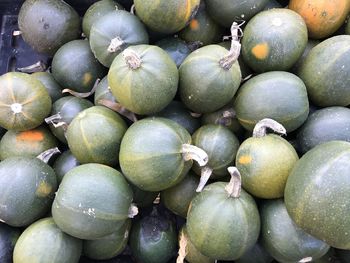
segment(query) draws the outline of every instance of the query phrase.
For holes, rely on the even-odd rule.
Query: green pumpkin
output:
[[[63,179],[64,175],[69,171],[74,168],[80,165],[80,164],[73,154],[72,154],[70,150],[68,150],[64,152],[55,160],[52,167],[56,173],[58,185],[59,184],[60,184]]]
[[[36,72],[31,75],[32,76],[38,80],[44,85],[48,92],[51,98],[52,102],[53,103],[60,98],[63,97],[62,90],[62,89],[59,84],[55,81],[54,77],[48,72]]]
[[[291,69],[291,72],[298,74],[299,69],[300,71],[301,66],[304,62],[309,53],[312,49],[313,48],[321,42],[319,40],[315,40],[309,39],[305,48],[302,55],[299,58],[296,62]]]
[[[332,141],[318,145],[309,151],[297,162],[289,176],[286,184],[285,193],[285,202],[289,215],[296,224],[306,232],[318,239],[322,240],[333,247],[343,249],[350,249],[350,237],[348,232],[350,227],[350,221],[348,215],[348,209],[350,206],[350,175],[349,171],[350,157],[350,143],[341,141]]]
[[[328,106],[346,106],[350,104],[350,92],[348,88],[348,85],[350,73],[350,36],[346,35],[340,35],[328,39],[315,46],[309,53],[301,65],[298,75],[305,83],[310,100],[317,106],[327,107]]]
[[[78,166],[69,171],[64,177],[56,194],[52,207],[52,213],[54,220],[61,230],[73,236],[82,239],[97,239],[113,233],[128,219],[132,198],[132,191],[124,177],[116,170],[110,167],[100,164],[91,163]]]
[[[145,115],[146,114],[152,114],[160,111],[166,107],[173,99],[177,91],[178,81],[178,71],[176,65],[167,53],[157,46],[143,45],[137,45],[126,49],[116,57],[112,64],[108,74],[108,82],[112,93],[125,108],[137,114]]]
[[[118,11],[111,12],[103,16],[92,25],[89,40],[91,49],[97,59],[106,67],[110,67],[115,57],[128,47],[128,46],[142,44],[148,44],[148,35],[145,27],[137,17],[126,11],[122,10],[116,10]]]
[[[134,0],[134,3],[137,16],[151,29],[157,32],[169,34],[179,31],[186,26],[186,25],[195,15],[198,9],[201,0],[184,0],[174,1],[162,0],[158,1],[148,0]]]
[[[191,52],[190,48],[189,47],[186,43],[186,42],[181,39],[177,37],[167,37],[167,38],[160,39],[162,40],[156,42],[155,45],[158,46],[167,52],[170,57],[172,58],[178,68],[180,66],[184,60]]]
[[[194,197],[188,210],[186,226],[189,238],[195,247],[204,255],[211,258],[219,260],[234,260],[240,257],[255,244],[258,238],[260,230],[260,219],[258,210],[254,199],[240,187],[240,177],[237,169],[231,167],[230,171],[232,178],[229,184],[222,182],[213,183],[205,187],[203,191]]]
[[[18,24],[24,40],[27,43],[38,52],[47,54],[52,56],[64,44],[79,37],[80,31],[80,18],[77,12],[63,0],[26,0],[21,7],[18,18]]]
[[[302,54],[307,44],[308,37],[306,24],[301,16],[292,10],[279,8],[281,9],[273,9],[261,12],[248,22],[244,30],[244,35],[242,41],[242,55],[246,63],[256,72],[262,72],[279,70],[283,71],[291,68],[295,64]]]
[[[30,157],[13,157],[3,160],[0,164],[0,220],[11,226],[21,227],[29,225],[46,214],[50,208],[54,194],[57,188],[57,182],[55,173],[51,167],[39,159]]]
[[[0,259],[2,263],[13,263],[13,251],[16,243],[21,233],[20,229],[15,228],[7,225],[3,223],[0,223]]]
[[[154,201],[157,197],[159,193],[160,192],[156,192],[144,191],[137,187],[132,184],[129,184],[133,192],[133,203],[138,207],[142,208],[144,207],[148,207],[152,205]]]
[[[103,103],[102,105],[101,100],[106,100],[114,102],[117,102],[116,98],[115,98],[111,92],[108,83],[108,79],[106,75],[99,83],[96,88],[94,95],[94,104],[97,106],[103,106]]]
[[[305,85],[301,79],[291,73],[278,71],[277,71],[260,74],[250,79],[242,85],[235,99],[234,106],[238,120],[245,129],[252,131],[257,122],[265,118],[270,118],[282,124],[288,132],[294,131],[295,130],[302,125],[307,118],[309,111],[309,103]]]
[[[179,90],[182,102],[191,110],[198,113],[206,113],[215,111],[226,105],[234,96],[241,82],[241,72],[238,62],[230,59],[229,56],[229,51],[218,45],[209,45],[196,50],[189,55],[182,64],[179,69],[180,77],[179,86]],[[228,65],[223,62],[229,57],[229,61]]]
[[[235,260],[235,263],[269,263],[273,262],[273,258],[272,257],[264,248],[260,243],[260,239],[254,246],[243,254],[239,259]]]
[[[86,40],[74,40],[63,45],[55,54],[52,61],[52,73],[56,81],[63,87],[79,92],[90,92],[92,89],[97,79],[105,76],[105,69],[96,59],[90,49],[89,42]]]
[[[68,145],[71,151],[80,163],[99,163],[114,166],[118,163],[118,157],[120,144],[127,127],[122,118],[115,112],[103,106],[94,106],[79,113],[72,121],[68,127],[66,135],[67,137]]]
[[[52,102],[48,92],[40,81],[25,73],[11,72],[0,76],[0,126],[8,130],[24,131],[38,127],[43,122],[45,117],[49,114],[52,106]]]
[[[172,187],[181,181],[190,169],[193,163],[192,158],[194,158],[203,165],[207,162],[207,155],[201,150],[191,145],[191,136],[185,129],[174,121],[168,119],[157,117],[140,120],[131,125],[123,137],[120,148],[119,161],[123,173],[130,182],[139,188],[146,191],[160,191]]]
[[[22,233],[17,242],[14,250],[13,261],[15,263],[29,263],[27,262],[36,263],[42,262],[61,263],[78,263],[82,250],[82,241],[68,235],[60,230],[54,222],[52,218],[44,218],[32,224]]]

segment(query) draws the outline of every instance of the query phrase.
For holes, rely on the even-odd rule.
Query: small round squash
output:
[[[60,184],[63,179],[63,178],[67,172],[76,167],[80,165],[80,164],[78,161],[71,152],[72,151],[68,150],[64,152],[55,160],[52,167],[56,173],[58,184]]]
[[[164,38],[157,42],[155,44],[167,52],[169,55],[174,61],[175,62],[177,67],[181,67],[180,66],[184,60],[191,52],[190,48],[189,47],[186,43],[186,42],[181,39],[177,37],[166,37],[168,38]]]
[[[53,103],[60,98],[63,97],[62,90],[62,89],[59,84],[55,81],[54,77],[48,72],[36,72],[31,75],[31,76],[37,79],[44,85],[48,92],[51,98],[52,102]]]
[[[0,258],[2,263],[13,263],[13,251],[16,243],[21,233],[21,230],[17,228],[11,227],[3,223],[0,223]]]

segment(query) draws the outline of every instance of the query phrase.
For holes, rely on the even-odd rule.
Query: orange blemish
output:
[[[190,23],[190,25],[189,25],[191,30],[198,30],[200,26],[198,20],[194,19],[192,19]]]
[[[245,155],[241,156],[238,160],[238,162],[241,164],[247,164],[251,163],[252,159],[252,157],[248,155]]]
[[[266,58],[268,56],[269,52],[269,47],[267,43],[262,43],[254,46],[251,51],[252,53],[256,58],[261,60]]]
[[[17,140],[28,141],[42,141],[44,138],[44,136],[42,132],[38,131],[23,131],[25,132],[20,132],[18,136],[17,135]]]
[[[85,73],[83,76],[83,83],[84,85],[88,85],[91,81],[92,79],[92,75],[89,73]]]

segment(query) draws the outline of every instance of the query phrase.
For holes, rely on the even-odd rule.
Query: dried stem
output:
[[[209,179],[212,174],[213,170],[209,167],[208,166],[204,166],[201,170],[201,172],[200,181],[196,190],[196,192],[201,192],[207,183]]]
[[[138,207],[133,203],[132,203],[129,209],[128,217],[130,218],[134,218],[139,212]]]
[[[135,70],[141,66],[142,61],[138,54],[133,50],[130,48],[128,48],[124,50],[122,54],[124,58],[126,63],[130,69]]]
[[[37,158],[46,163],[48,163],[48,162],[54,154],[61,153],[59,149],[56,147],[54,148],[52,148],[45,151],[40,154],[35,158]]]
[[[256,124],[253,131],[253,137],[258,138],[266,136],[267,133],[267,129],[270,129],[276,133],[283,135],[286,135],[286,130],[281,124],[274,120],[272,119],[266,118],[264,119],[263,119]]]
[[[125,117],[131,121],[134,122],[138,121],[136,116],[135,113],[132,112],[128,110],[124,107],[120,105],[120,103],[109,100],[103,99],[97,101],[97,103],[106,107],[112,110],[117,112],[121,115]]]
[[[100,81],[100,80],[98,77],[95,82],[93,87],[90,92],[81,93],[70,89],[64,89],[63,88],[62,93],[68,93],[76,97],[81,98],[86,98],[90,96],[95,93],[97,87]]]
[[[227,192],[229,197],[237,198],[240,196],[241,188],[241,177],[240,173],[236,167],[228,167],[227,169],[231,176],[230,182],[226,185],[225,189]]]
[[[187,144],[183,144],[182,147],[182,151],[183,159],[186,161],[193,160],[197,162],[199,166],[203,166],[207,164],[208,160],[208,156],[206,152],[200,148],[193,145]]]
[[[177,263],[184,263],[185,258],[187,254],[187,239],[183,229],[180,233],[179,243],[179,247],[178,256],[176,262]]]
[[[124,43],[124,41],[118,36],[114,38],[113,38],[110,43],[110,44],[107,49],[108,52],[110,53],[114,53],[120,50],[121,50],[121,48]]]
[[[19,71],[25,73],[26,73],[43,72],[47,70],[48,66],[42,61],[39,61],[34,64],[26,67],[18,68],[16,69]]]

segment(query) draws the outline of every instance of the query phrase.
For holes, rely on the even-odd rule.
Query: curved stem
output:
[[[54,147],[56,148],[52,148],[45,151],[40,154],[35,158],[37,158],[46,163],[48,163],[48,162],[54,154],[61,153],[59,149],[57,148],[59,147]]]
[[[267,129],[270,129],[276,133],[283,135],[286,135],[286,130],[281,124],[274,120],[269,118],[267,118],[260,120],[255,126],[253,132],[253,137],[258,138],[266,136],[267,132]]]
[[[108,52],[111,53],[115,53],[116,51],[121,50],[121,48],[124,43],[124,42],[118,35],[117,37],[113,38],[110,43],[110,44],[107,49]]]
[[[133,218],[137,215],[139,211],[137,206],[136,206],[133,202],[129,208],[128,216],[129,218]]]
[[[200,181],[196,190],[196,192],[201,192],[207,183],[209,179],[212,174],[213,170],[209,167],[208,166],[204,166],[201,170],[201,172]]]
[[[130,121],[135,122],[137,121],[137,117],[136,117],[135,113],[132,112],[128,110],[124,107],[120,105],[120,103],[105,99],[101,99],[97,101],[97,103],[106,107],[116,112],[130,120]]]
[[[199,166],[203,166],[207,164],[208,160],[208,156],[206,152],[200,148],[193,145],[187,144],[183,144],[182,147],[182,155],[184,160],[186,161],[193,160],[197,162]]]
[[[59,111],[57,114],[51,116],[44,119],[47,124],[51,124],[52,125],[56,128],[62,127],[64,131],[66,131],[68,127],[68,124],[66,122],[62,121],[61,122],[62,118]]]
[[[68,93],[76,97],[81,98],[86,98],[90,96],[95,93],[97,87],[100,81],[100,80],[98,77],[95,82],[93,87],[90,92],[81,93],[70,89],[64,89],[63,88],[62,93]]]
[[[25,73],[43,72],[49,67],[42,61],[39,61],[34,64],[27,66],[28,67],[17,68],[18,71]]]
[[[231,176],[230,182],[226,185],[225,189],[227,192],[229,197],[237,198],[240,196],[241,188],[241,177],[240,173],[236,167],[228,167],[227,169]]]
[[[122,54],[124,58],[126,63],[130,69],[135,70],[141,66],[142,61],[138,54],[133,50],[130,48],[128,48],[124,50]]]
[[[135,5],[133,4],[130,9],[130,13],[134,15],[135,15]]]
[[[303,263],[312,262],[313,258],[311,257],[306,257],[297,262],[299,263]]]
[[[187,246],[187,239],[184,233],[184,231],[183,229],[180,233],[179,243],[179,247],[178,256],[176,262],[177,263],[184,263],[185,258],[187,254],[187,250],[186,252]]]

